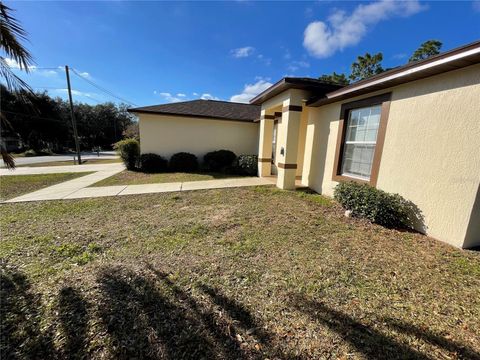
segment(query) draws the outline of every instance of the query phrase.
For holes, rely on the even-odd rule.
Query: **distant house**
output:
[[[200,160],[206,152],[223,149],[234,151],[237,155],[244,154],[258,154],[258,135],[259,123],[254,121],[260,119],[260,106],[256,105],[212,100],[195,100],[190,101],[129,109],[129,111],[137,115],[139,119],[139,125],[141,153],[156,153],[168,158],[176,152],[189,152],[198,156]]]
[[[200,100],[132,109],[140,118],[141,152],[153,152],[167,156],[180,151],[186,151],[201,155],[211,150],[228,149],[238,153],[258,153],[259,177],[276,176],[278,188],[294,190],[296,180],[322,194],[332,197],[334,188],[340,181],[355,181],[368,184],[389,192],[398,193],[418,206],[424,217],[424,223],[417,225],[418,230],[458,247],[467,248],[480,245],[480,41],[429,58],[405,65],[347,86],[341,86],[309,78],[284,78],[251,100],[251,105]]]

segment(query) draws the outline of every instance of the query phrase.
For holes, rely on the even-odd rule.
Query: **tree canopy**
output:
[[[331,73],[333,74],[325,74],[320,76],[319,79],[323,81],[341,85],[348,85],[349,81],[345,74],[342,73],[338,74],[335,72]]]
[[[378,74],[384,71],[384,70],[381,64],[384,55],[380,52],[372,55],[366,52],[364,56],[358,56],[356,61],[351,65],[351,73],[349,77],[353,82],[365,79]]]
[[[441,41],[435,40],[428,40],[421,44],[419,48],[413,53],[409,60],[409,62],[411,62],[425,59],[431,57],[431,56],[439,54],[442,46],[443,45]]]
[[[37,150],[49,149],[54,152],[61,152],[74,147],[69,108],[68,102],[60,98],[51,98],[47,92],[33,94],[23,90],[19,92],[11,92],[2,84],[1,88],[2,112],[11,125],[11,129],[7,135],[2,128],[3,137],[17,137],[25,148]],[[127,112],[128,105],[123,104],[117,105],[109,102],[104,104],[92,105],[77,102],[73,105],[82,149],[91,149],[95,147],[111,148],[112,144],[123,138],[123,133],[134,121],[133,116]],[[24,102],[22,97],[27,97],[33,106]]]

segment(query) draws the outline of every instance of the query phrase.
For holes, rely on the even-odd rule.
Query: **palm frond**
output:
[[[29,72],[29,67],[33,62],[33,58],[27,49],[23,46],[19,40],[27,40],[26,36],[27,34],[16,19],[10,15],[12,9],[0,2],[0,46],[7,56],[14,60],[22,70]]]
[[[17,92],[21,92],[21,90],[25,90],[28,92],[33,93],[33,91],[29,85],[23,80],[14,73],[11,68],[6,61],[5,58],[0,56],[0,75],[5,81],[7,87],[10,91]]]
[[[0,151],[4,164],[6,168],[12,170],[16,168],[15,160],[11,154],[7,152],[6,146],[4,142],[3,135],[4,129],[6,126],[9,130],[13,130],[13,129],[10,123],[4,115],[4,114],[0,112]]]

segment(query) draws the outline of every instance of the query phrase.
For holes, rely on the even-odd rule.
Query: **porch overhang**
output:
[[[305,90],[315,95],[324,94],[335,91],[343,87],[342,85],[335,84],[312,78],[303,78],[285,77],[258,95],[254,98],[250,100],[250,104],[256,105],[260,105],[266,101],[287,90],[294,89]]]

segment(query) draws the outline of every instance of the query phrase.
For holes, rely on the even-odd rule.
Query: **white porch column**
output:
[[[258,172],[260,177],[264,177],[272,175],[271,174],[272,148],[273,131],[274,119],[274,115],[266,114],[266,110],[262,110],[260,120],[259,144],[258,165]]]
[[[297,168],[297,159],[298,151],[299,133],[301,121],[302,107],[301,102],[296,105],[291,104],[291,100],[288,99],[283,102],[282,115],[282,127],[285,135],[283,144],[279,144],[283,150],[283,156],[281,153],[278,162],[278,168],[277,187],[284,189],[295,189],[295,183]]]

